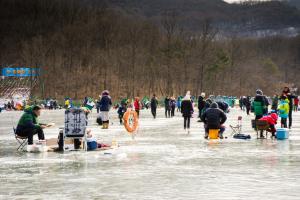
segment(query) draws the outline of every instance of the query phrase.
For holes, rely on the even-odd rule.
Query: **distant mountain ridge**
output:
[[[109,0],[107,5],[123,10],[128,13],[138,15],[142,15],[159,23],[159,18],[164,12],[169,11],[177,13],[179,17],[179,23],[185,28],[189,30],[195,31],[199,30],[201,20],[207,18],[211,19],[214,25],[224,34],[232,34],[232,32],[245,36],[262,36],[272,34],[281,34],[291,36],[298,34],[300,27],[300,11],[296,6],[300,7],[300,0],[276,1],[251,3],[247,2],[240,4],[230,4],[220,0],[136,0]]]

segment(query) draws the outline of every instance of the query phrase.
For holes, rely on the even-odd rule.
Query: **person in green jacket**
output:
[[[282,96],[280,102],[280,103],[278,107],[279,115],[281,118],[281,127],[283,128],[287,128],[287,119],[289,115],[289,101],[286,96]]]
[[[16,134],[22,137],[28,137],[28,145],[32,145],[33,143],[33,135],[38,134],[39,141],[40,140],[44,140],[45,138],[43,130],[44,128],[49,127],[45,124],[40,124],[38,121],[38,117],[40,116],[41,112],[41,107],[36,105],[34,106],[28,107],[28,108],[24,110],[24,114],[21,117],[18,123],[16,131]]]

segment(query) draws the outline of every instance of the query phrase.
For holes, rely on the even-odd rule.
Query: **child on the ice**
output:
[[[94,150],[98,148],[99,149],[106,149],[111,147],[111,146],[107,144],[101,143],[99,141],[98,142],[96,138],[94,138],[91,132],[91,130],[88,130],[87,133],[87,146],[88,148],[86,149],[90,150]]]
[[[287,120],[289,113],[289,101],[287,97],[286,96],[282,96],[280,102],[278,109],[279,115],[281,118],[281,127],[283,128],[287,128]]]
[[[269,115],[265,116],[258,120],[265,121],[267,121],[269,125],[270,128],[267,131],[272,133],[272,137],[277,137],[275,136],[276,130],[275,125],[277,124],[278,116],[276,113],[272,113]]]
[[[125,111],[126,113],[127,108],[126,104],[122,103],[121,104],[120,106],[119,104],[118,111],[117,112],[119,116],[120,124],[121,126],[123,123],[123,118]]]

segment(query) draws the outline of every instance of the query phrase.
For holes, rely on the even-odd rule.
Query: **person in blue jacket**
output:
[[[103,129],[108,129],[109,125],[109,111],[112,105],[112,101],[110,95],[109,97],[109,92],[108,90],[104,90],[102,93],[102,97],[99,103],[100,105],[100,115],[103,122]]]

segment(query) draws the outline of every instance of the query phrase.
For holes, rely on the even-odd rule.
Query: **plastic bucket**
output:
[[[218,139],[219,137],[219,129],[209,129],[209,139]]]

